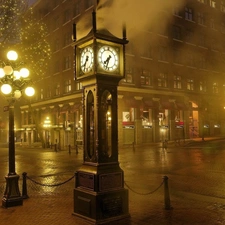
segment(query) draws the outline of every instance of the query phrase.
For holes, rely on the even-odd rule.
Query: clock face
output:
[[[93,49],[90,47],[85,47],[82,51],[81,53],[80,66],[83,73],[87,73],[91,71],[93,67],[93,59],[94,61],[93,54]]]
[[[98,61],[102,69],[109,72],[113,71],[117,69],[119,65],[119,62],[118,49],[108,46],[104,46],[100,48],[98,52]]]

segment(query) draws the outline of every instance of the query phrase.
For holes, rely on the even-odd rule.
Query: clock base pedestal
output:
[[[100,168],[89,166],[83,166],[76,174],[76,186],[74,190],[74,215],[88,221],[89,223],[97,225],[99,224],[104,225],[130,225],[130,217],[128,207],[128,191],[123,186],[123,171],[117,166],[106,166],[106,168]]]

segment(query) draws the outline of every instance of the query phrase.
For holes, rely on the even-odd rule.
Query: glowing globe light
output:
[[[1,90],[3,94],[10,94],[12,90],[12,87],[8,84],[4,84],[1,86]]]
[[[20,73],[21,77],[26,78],[29,76],[29,70],[25,68],[21,68],[20,71]]]
[[[11,75],[13,72],[13,68],[10,66],[5,66],[3,69],[5,74],[7,75]]]
[[[30,97],[34,95],[35,93],[35,91],[33,87],[27,87],[25,90],[25,94]]]
[[[16,90],[14,93],[14,97],[17,99],[19,99],[20,98],[22,94],[20,90]]]
[[[20,79],[21,75],[19,71],[14,71],[14,79],[16,80]]]
[[[17,52],[16,52],[12,50],[7,53],[7,57],[8,59],[13,61],[17,60],[18,56]]]
[[[3,78],[5,75],[4,69],[2,68],[0,68],[0,78]]]

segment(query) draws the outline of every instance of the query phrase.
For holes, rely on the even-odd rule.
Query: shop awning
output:
[[[158,108],[159,106],[159,102],[158,101],[148,100],[144,100],[143,103],[144,107],[149,108]]]
[[[175,108],[179,110],[186,110],[189,108],[184,104],[186,103],[180,102],[175,102]]]
[[[131,108],[136,108],[140,107],[140,101],[136,100],[133,98],[125,98],[124,101],[125,106]]]
[[[175,109],[175,105],[174,102],[162,101],[160,101],[160,105],[162,109],[167,109],[171,110]]]

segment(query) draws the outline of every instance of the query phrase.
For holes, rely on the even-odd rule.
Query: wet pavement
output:
[[[175,146],[174,143],[168,143],[167,148],[162,148],[161,143],[139,146],[123,146],[119,151],[119,159],[121,168],[124,170],[125,178],[125,186],[129,191],[129,211],[131,216],[130,221],[130,225],[166,225],[170,224],[181,225],[198,225],[225,224],[225,140],[205,139],[204,143],[201,139],[190,140],[180,146]],[[10,208],[0,208],[0,225],[34,225],[41,225],[45,224],[52,225],[87,225],[88,223],[72,215],[73,211],[73,204],[74,172],[82,165],[82,150],[77,154],[73,148],[70,155],[67,151],[54,152],[53,149],[29,148],[23,148],[17,147],[16,152],[16,172],[21,176],[23,172],[27,172],[28,177],[42,184],[52,185],[67,182],[64,184],[53,186],[41,186],[28,179],[27,184],[29,198],[24,200],[23,206],[19,206]],[[8,155],[7,148],[0,148],[0,192],[3,196],[5,182],[3,177],[7,174],[8,166]],[[171,209],[165,210],[165,202],[164,183],[162,184],[164,176],[168,177],[170,203]]]

